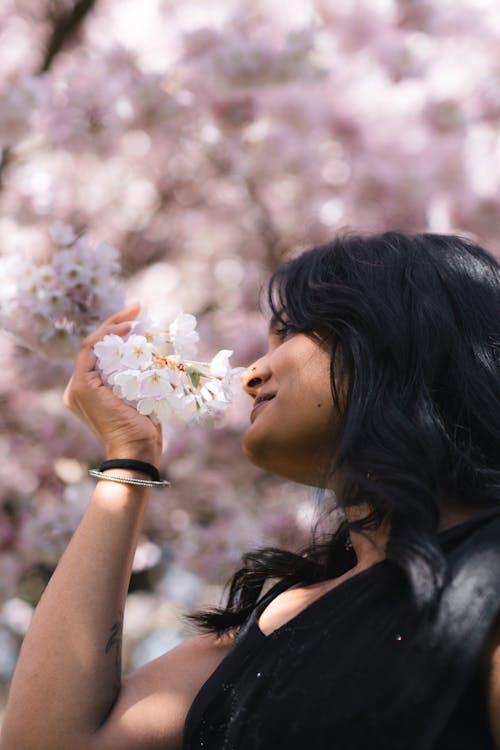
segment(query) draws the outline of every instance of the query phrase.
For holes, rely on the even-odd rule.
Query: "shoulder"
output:
[[[95,735],[91,750],[155,750],[180,750],[186,716],[193,701],[202,686],[219,665],[234,642],[231,637],[218,637],[213,634],[201,634],[191,638],[162,656],[125,677],[119,697],[106,722]]]

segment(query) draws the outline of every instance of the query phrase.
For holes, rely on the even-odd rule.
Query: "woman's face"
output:
[[[338,432],[338,414],[333,403],[330,382],[330,354],[328,348],[315,335],[299,333],[280,336],[274,327],[270,328],[268,352],[246,370],[242,377],[244,390],[254,399],[254,406],[250,416],[250,424],[244,435],[243,446],[246,456],[255,464],[264,469],[297,482],[312,485],[324,484],[325,478],[325,468],[329,465]]]

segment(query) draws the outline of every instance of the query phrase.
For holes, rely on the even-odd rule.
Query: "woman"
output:
[[[305,253],[278,269],[270,281],[269,298],[272,314],[268,351],[243,374],[243,386],[255,402],[243,446],[249,459],[265,469],[298,482],[334,490],[347,519],[325,544],[314,544],[301,555],[266,549],[248,556],[233,579],[227,608],[193,616],[206,631],[122,679],[120,673],[121,621],[132,561],[149,489],[109,478],[146,479],[137,469],[114,469],[98,482],[87,511],[40,602],[19,659],[3,727],[1,750],[128,750],[174,749],[265,750],[269,748],[416,749],[500,748],[500,627],[495,623],[500,607],[500,268],[492,256],[471,243],[453,236],[386,234],[370,237],[346,236]],[[155,424],[115,397],[96,372],[92,346],[107,333],[126,334],[138,310],[132,307],[115,315],[84,341],[64,401],[99,436],[108,459],[134,459],[158,466],[162,439]],[[261,596],[265,581],[275,584]]]

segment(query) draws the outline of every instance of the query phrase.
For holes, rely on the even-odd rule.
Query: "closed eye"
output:
[[[277,336],[280,342],[281,343],[285,341],[288,337],[298,332],[292,325],[287,324],[283,324],[273,329],[273,334]]]

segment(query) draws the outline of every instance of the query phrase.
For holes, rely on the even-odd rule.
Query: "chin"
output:
[[[303,451],[300,455],[295,455],[284,447],[280,451],[277,447],[275,442],[255,441],[250,439],[245,435],[243,441],[243,451],[247,459],[253,464],[263,470],[290,481],[309,486],[320,487],[326,487],[324,471],[311,471],[311,467],[317,462],[312,460],[305,462]]]

